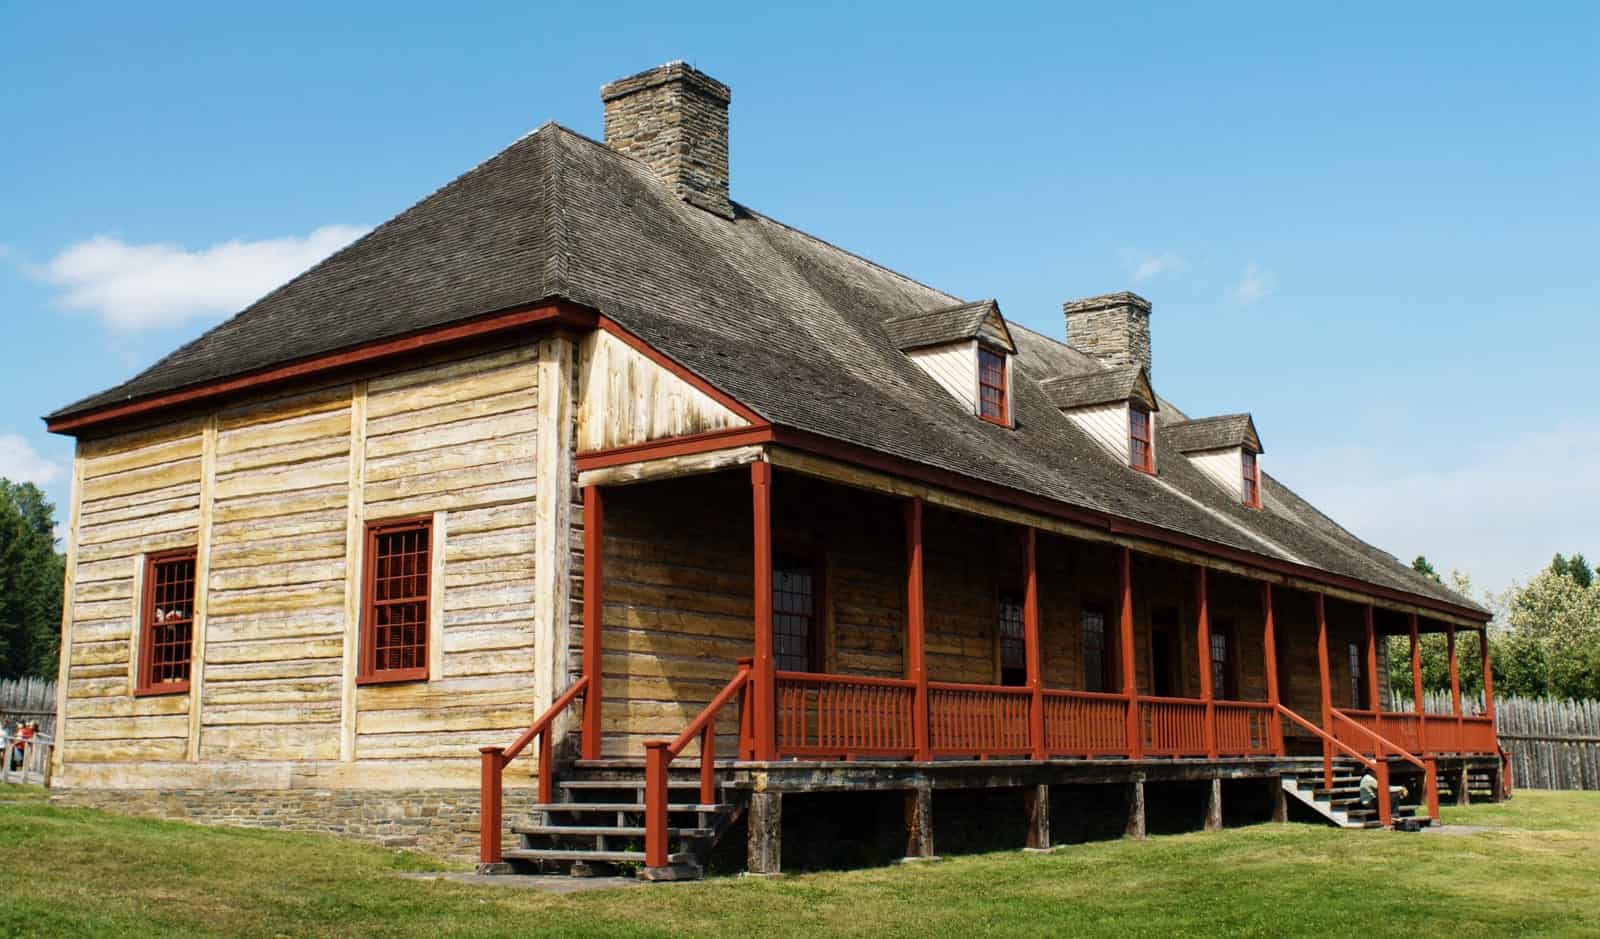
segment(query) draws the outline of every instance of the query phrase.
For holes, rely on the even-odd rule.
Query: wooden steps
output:
[[[1327,786],[1322,769],[1308,770],[1282,778],[1282,787],[1285,793],[1337,827],[1349,829],[1373,829],[1382,827],[1376,807],[1364,807],[1359,799],[1360,766],[1352,761],[1335,761],[1335,777],[1331,788]],[[1397,799],[1391,807],[1391,815],[1395,820],[1416,818],[1418,806],[1410,802],[1402,803]],[[1424,817],[1415,819],[1424,826],[1431,823],[1431,818]],[[1416,799],[1420,794],[1413,792],[1409,798]]]

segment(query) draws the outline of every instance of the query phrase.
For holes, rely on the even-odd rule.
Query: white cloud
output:
[[[42,487],[62,474],[62,466],[38,454],[24,437],[14,434],[0,434],[0,477],[15,482],[32,482]]]
[[[1169,251],[1154,255],[1137,251],[1125,251],[1123,259],[1131,280],[1137,284],[1164,274],[1181,272],[1188,267],[1187,260],[1177,252]]]
[[[37,277],[63,291],[57,302],[65,308],[90,311],[115,330],[132,331],[172,326],[195,319],[233,313],[365,233],[368,229],[345,224],[320,227],[306,236],[249,241],[232,240],[194,251],[169,243],[132,244],[101,235],[69,247],[35,272]]]
[[[1273,293],[1277,286],[1277,278],[1273,272],[1261,268],[1254,262],[1249,262],[1245,267],[1238,282],[1230,289],[1229,294],[1237,302],[1244,304],[1252,304],[1261,300]]]
[[[1460,453],[1460,464],[1446,470],[1392,474],[1396,464],[1392,451],[1360,447],[1289,454],[1274,459],[1268,470],[1355,534],[1405,561],[1424,553],[1441,573],[1456,568],[1470,575],[1478,587],[1500,592],[1514,580],[1526,580],[1558,552],[1600,554],[1594,521],[1600,518],[1600,487],[1592,486],[1593,467],[1600,464],[1600,423],[1579,423],[1483,442]]]

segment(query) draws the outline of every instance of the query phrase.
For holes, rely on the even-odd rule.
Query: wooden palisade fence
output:
[[[39,721],[39,733],[52,737],[55,731],[56,693],[56,682],[34,676],[14,679],[0,679],[0,722],[14,724],[20,722]]]
[[[1568,701],[1495,695],[1496,725],[1501,747],[1510,755],[1514,788],[1577,790],[1600,790],[1600,700]],[[1428,713],[1450,713],[1450,700],[1447,692],[1426,694],[1425,705]],[[1463,696],[1463,712],[1471,714],[1483,714],[1482,696]],[[1409,709],[1409,700],[1396,693],[1396,709]]]

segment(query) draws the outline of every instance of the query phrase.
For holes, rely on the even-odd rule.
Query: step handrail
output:
[[[520,754],[536,737],[539,741],[538,774],[538,802],[545,803],[553,802],[554,766],[551,730],[556,719],[580,697],[585,697],[591,681],[587,674],[575,682],[508,747],[481,747],[480,806],[480,863],[485,865],[502,863],[503,775],[506,765]]]
[[[740,755],[747,749],[746,741],[751,740],[750,725],[753,712],[744,699],[750,683],[754,659],[739,658],[735,675],[675,739],[669,742],[660,740],[646,742],[645,781],[645,828],[646,866],[655,868],[668,866],[668,776],[671,762],[698,736],[700,744],[699,804],[708,805],[716,802],[716,788],[714,746],[717,716],[735,697],[740,698]]]
[[[1388,828],[1392,823],[1392,809],[1389,788],[1389,778],[1387,762],[1383,760],[1372,760],[1284,705],[1279,704],[1277,710],[1282,715],[1321,738],[1324,743],[1324,781],[1327,788],[1332,789],[1332,767],[1331,748],[1338,750],[1360,763],[1374,775],[1378,783],[1378,808],[1380,824]]]
[[[1388,755],[1398,756],[1423,771],[1426,803],[1430,819],[1439,820],[1437,777],[1437,760],[1430,757],[1427,762],[1396,744],[1376,731],[1361,724],[1338,709],[1332,711],[1335,718],[1342,721],[1373,740],[1375,745],[1375,756],[1381,764]]]

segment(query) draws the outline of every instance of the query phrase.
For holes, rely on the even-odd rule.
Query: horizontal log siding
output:
[[[78,454],[82,467],[76,572],[71,593],[72,633],[67,674],[66,709],[70,759],[114,763],[185,759],[191,698],[186,694],[134,698],[136,645],[138,641],[143,555],[197,545],[201,480],[202,422],[197,420],[80,444]]]
[[[443,609],[435,609],[431,638],[441,643],[429,681],[359,686],[357,690],[355,759],[362,762],[385,761],[449,769],[452,775],[470,774],[480,746],[505,745],[537,717],[534,684],[535,453],[538,394],[537,348],[531,345],[375,378],[369,382],[366,407],[364,513],[367,522],[429,514],[443,531]],[[527,759],[512,771],[531,772],[537,761]]]

